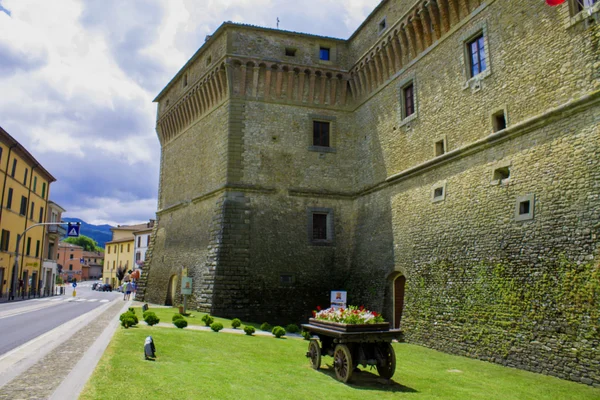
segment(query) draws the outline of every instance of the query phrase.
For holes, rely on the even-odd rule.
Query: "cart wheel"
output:
[[[379,362],[377,365],[377,371],[381,377],[387,379],[391,379],[395,372],[396,364],[395,351],[390,343],[386,343],[380,347],[380,349],[384,357],[384,359],[380,366]]]
[[[334,353],[334,367],[337,379],[345,383],[349,381],[353,371],[352,358],[349,348],[345,345],[341,344],[336,346]]]
[[[321,350],[317,341],[317,340],[312,339],[314,340],[310,340],[308,350],[307,356],[310,358],[311,365],[313,369],[319,369],[321,364]]]

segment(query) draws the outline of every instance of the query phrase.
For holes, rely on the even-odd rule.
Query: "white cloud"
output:
[[[53,199],[68,210],[68,215],[92,222],[128,223],[145,221],[156,212],[160,147],[154,129],[157,108],[151,101],[204,42],[205,36],[212,33],[226,20],[275,28],[279,16],[282,29],[344,38],[348,38],[379,0],[306,0],[299,11],[297,2],[278,0],[54,0],[0,0],[1,5],[11,13],[0,12],[0,125],[25,146],[58,180],[52,187]]]

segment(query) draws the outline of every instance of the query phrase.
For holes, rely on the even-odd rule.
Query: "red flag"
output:
[[[553,7],[561,4],[565,2],[565,0],[546,0],[546,2],[549,6],[553,6]]]

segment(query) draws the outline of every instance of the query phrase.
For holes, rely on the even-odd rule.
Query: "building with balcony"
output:
[[[58,245],[62,239],[66,236],[66,227],[53,223],[59,223],[65,210],[53,201],[48,201],[48,210],[46,218],[46,222],[54,224],[46,225],[46,235],[44,244],[44,248],[47,249],[46,256],[43,261],[42,268],[42,293],[46,295],[53,293],[57,276],[59,276],[58,267]]]
[[[45,281],[43,265],[47,250],[45,247],[47,230],[42,226],[34,226],[46,221],[49,202],[50,185],[57,180],[15,139],[0,127],[0,292],[1,296],[30,294],[39,292]]]

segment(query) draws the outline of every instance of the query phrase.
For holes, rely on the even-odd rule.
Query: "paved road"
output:
[[[108,302],[121,295],[117,292],[100,292],[91,290],[92,282],[80,282],[76,288],[77,296],[72,296],[73,288],[69,286],[65,295],[38,299],[34,299],[12,303],[0,304],[0,355],[4,354],[17,347],[59,326]]]

